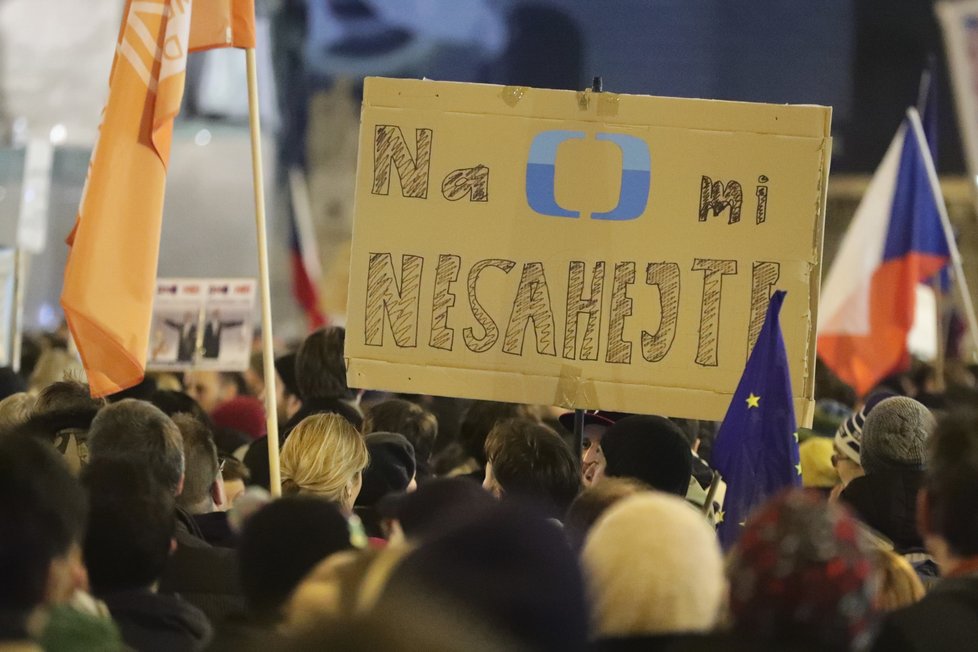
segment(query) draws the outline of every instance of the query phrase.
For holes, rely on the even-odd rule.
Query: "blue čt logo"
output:
[[[622,151],[623,168],[618,203],[611,211],[591,214],[592,219],[623,221],[637,218],[644,212],[649,196],[651,177],[651,158],[647,143],[640,138],[619,134],[600,133],[596,135],[596,140],[614,142]],[[564,130],[551,130],[539,133],[531,144],[526,173],[526,191],[528,204],[536,212],[544,215],[575,218],[580,217],[580,212],[561,207],[555,199],[556,156],[560,144],[568,140],[583,140],[585,136],[584,132]]]

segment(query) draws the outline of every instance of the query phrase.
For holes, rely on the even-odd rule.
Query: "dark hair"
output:
[[[561,518],[580,490],[580,475],[575,457],[568,446],[558,434],[550,428],[537,422],[524,419],[510,419],[497,424],[488,435],[485,446],[487,460],[492,464],[493,476],[506,495],[531,500],[543,505],[554,517]]]
[[[978,450],[978,411],[971,410],[950,414],[941,420],[930,440],[924,485],[929,511],[929,528],[946,541],[953,554],[964,557],[978,555]]]
[[[243,462],[232,456],[224,458],[224,464],[222,474],[224,481],[240,480],[246,483],[250,483],[250,472]]]
[[[33,410],[34,414],[71,411],[78,412],[97,410],[105,405],[105,401],[101,399],[92,399],[89,388],[86,384],[71,380],[65,380],[52,383],[39,392]]]
[[[589,531],[606,510],[619,501],[642,491],[651,491],[651,487],[633,478],[605,478],[580,493],[571,503],[564,520],[564,531],[573,550],[580,552]]]
[[[349,528],[346,520],[335,505],[319,498],[304,496],[291,496],[274,501],[261,509],[246,522],[239,542],[239,571],[243,593],[251,612],[269,615],[280,610],[296,586],[320,561],[333,553],[351,548]]]
[[[305,339],[297,352],[295,362],[296,382],[301,400],[306,402],[318,399],[337,398],[345,398],[349,393],[349,388],[346,382],[346,368],[344,358],[345,329],[338,327],[327,327],[314,332]]]
[[[102,459],[121,459],[137,465],[153,474],[157,480],[175,494],[179,486],[184,470],[184,458],[182,437],[180,431],[170,418],[157,408],[149,403],[132,399],[127,399],[103,408],[93,421],[88,438],[90,463]]]
[[[403,399],[389,399],[371,407],[364,418],[362,431],[364,435],[374,432],[393,432],[404,436],[414,447],[416,459],[420,461],[429,461],[438,432],[438,422],[434,415],[419,405]]]
[[[490,401],[476,401],[471,404],[465,414],[460,426],[459,441],[466,455],[475,459],[483,466],[486,462],[485,443],[489,433],[497,423],[507,419],[513,419],[517,418],[536,421],[535,416],[529,406],[519,404]]]
[[[222,371],[218,373],[218,378],[219,384],[226,385],[231,384],[235,386],[237,395],[242,396],[251,395],[243,373],[230,371]]]
[[[209,416],[197,402],[186,392],[171,390],[157,390],[149,397],[149,402],[156,406],[166,415],[172,417],[176,414],[181,413],[189,414],[208,427],[212,427],[212,422]]]
[[[604,433],[601,444],[606,460],[605,477],[630,477],[641,481],[656,489],[685,498],[692,473],[692,453],[686,436],[678,426],[667,418],[658,416],[633,415],[618,421]]]
[[[71,475],[63,460],[50,446],[29,437],[8,435],[0,437],[0,535],[0,612],[26,614],[44,600],[51,561],[65,555],[73,543],[80,542],[86,517],[86,503],[83,488]]]
[[[146,588],[159,579],[168,558],[175,527],[175,508],[172,493],[139,465],[120,459],[92,460],[82,473],[82,481],[88,490],[91,507],[84,547],[85,561],[94,593],[98,594],[124,590]]]
[[[219,473],[217,450],[212,431],[189,414],[179,413],[171,418],[179,429],[183,440],[184,460],[184,487],[177,501],[183,509],[191,510],[209,497],[211,488]]]

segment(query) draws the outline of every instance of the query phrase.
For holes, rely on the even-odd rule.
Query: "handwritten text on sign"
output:
[[[501,87],[370,79],[364,104],[347,341],[352,386],[711,418],[722,416],[762,322],[771,291],[788,289],[783,321],[801,419],[811,397],[811,337],[821,243],[821,211],[828,150],[828,110],[815,107],[785,107],[604,95],[584,101],[575,93],[529,90],[515,103]]]

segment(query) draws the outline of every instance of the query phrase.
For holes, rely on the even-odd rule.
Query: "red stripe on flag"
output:
[[[819,336],[817,344],[819,356],[839,378],[854,388],[861,397],[867,395],[880,380],[891,374],[908,368],[910,360],[907,344],[907,338],[914,320],[916,285],[939,271],[948,261],[944,256],[914,253],[882,264],[873,274],[869,295],[870,307],[869,311],[870,323],[869,332],[863,335],[835,334]]]

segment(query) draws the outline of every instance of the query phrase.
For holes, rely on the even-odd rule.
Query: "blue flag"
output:
[[[801,485],[801,468],[788,362],[779,319],[780,310],[786,293],[778,290],[771,298],[765,321],[718,433],[711,460],[727,484],[727,490],[718,530],[721,544],[726,550],[738,539],[743,524],[752,510],[782,488]]]

